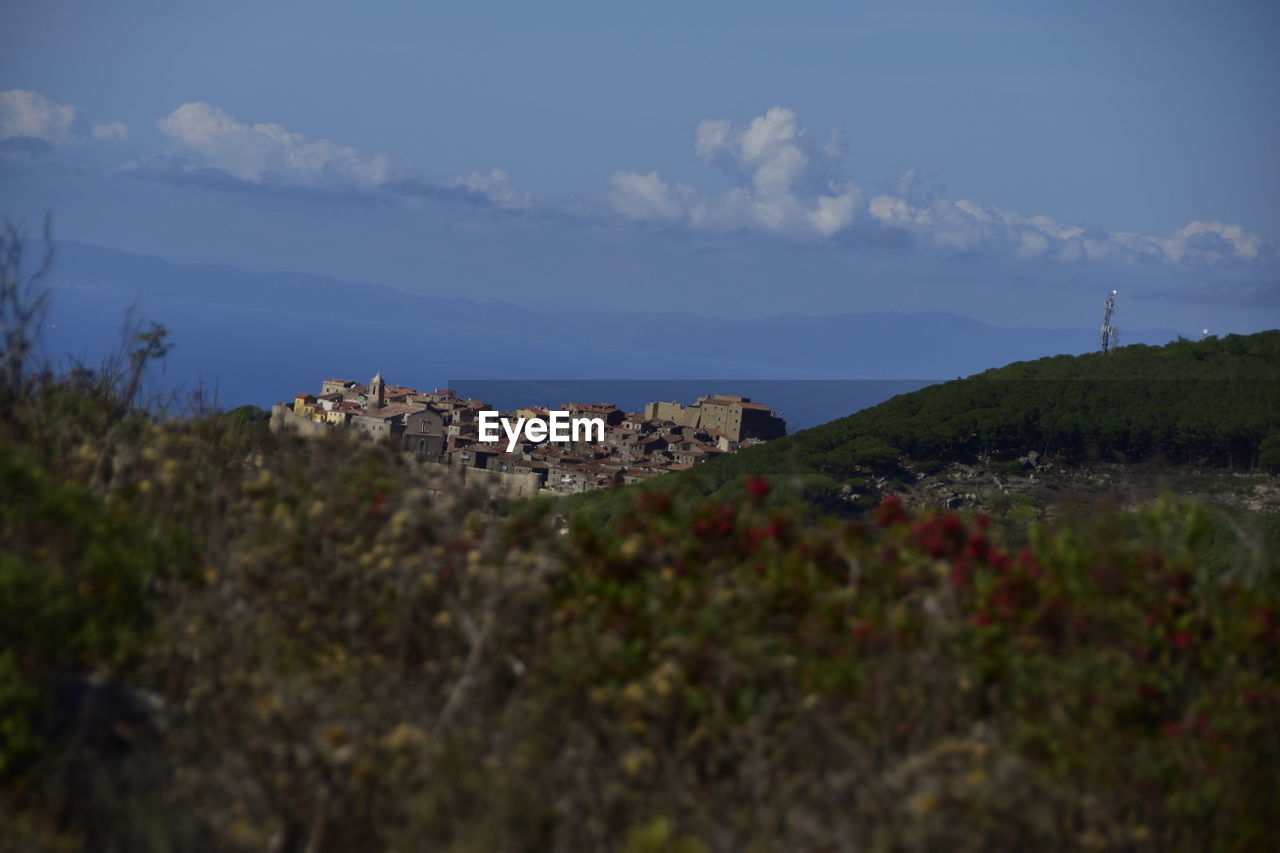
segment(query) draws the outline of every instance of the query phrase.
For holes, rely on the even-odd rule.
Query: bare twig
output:
[[[45,250],[39,265],[32,271],[27,271],[25,259],[26,240],[20,227],[8,221],[0,232],[0,347],[0,385],[7,396],[14,397],[24,392],[31,380],[31,360],[48,307],[49,293],[45,282],[52,269],[51,217],[46,216],[44,223]]]

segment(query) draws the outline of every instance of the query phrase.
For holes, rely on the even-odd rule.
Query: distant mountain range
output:
[[[93,360],[118,341],[123,313],[134,304],[139,315],[168,326],[175,346],[165,365],[165,383],[216,386],[222,405],[268,404],[305,389],[314,391],[325,376],[364,378],[379,370],[393,382],[427,388],[462,379],[891,379],[936,380],[953,378],[1014,361],[1095,350],[1098,334],[1082,316],[1080,329],[1003,328],[948,313],[888,313],[811,316],[801,313],[747,320],[717,319],[681,313],[679,304],[637,301],[645,310],[627,314],[577,312],[563,305],[527,307],[469,299],[466,282],[434,282],[424,270],[423,294],[293,272],[253,272],[214,264],[176,264],[159,258],[62,240],[55,244],[54,305],[44,344],[49,354]],[[1167,330],[1124,331],[1124,342],[1163,344],[1176,336]],[[791,412],[798,425],[808,425],[802,412]]]

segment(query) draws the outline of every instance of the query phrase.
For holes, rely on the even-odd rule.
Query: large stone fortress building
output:
[[[724,434],[734,441],[752,438],[764,441],[783,436],[786,432],[785,421],[775,415],[768,406],[753,402],[747,397],[727,395],[702,396],[693,404],[687,407],[674,402],[653,402],[646,405],[644,414],[646,419],[671,421],[677,424]]]
[[[568,493],[637,482],[690,466],[785,434],[785,422],[768,407],[747,398],[724,395],[703,396],[690,406],[666,402],[648,403],[642,412],[627,413],[609,403],[565,403],[560,408],[575,417],[597,418],[604,423],[604,441],[535,442],[522,435],[508,452],[506,439],[496,443],[479,439],[479,412],[491,409],[483,400],[459,398],[450,388],[428,392],[386,383],[379,372],[366,386],[347,379],[324,379],[319,394],[298,393],[292,401],[273,405],[271,429],[292,429],[304,435],[319,435],[341,426],[358,431],[375,440],[390,443],[424,461],[459,470],[466,477],[491,483],[519,480],[523,494],[543,489]],[[520,418],[546,417],[549,412],[536,406],[502,414]]]

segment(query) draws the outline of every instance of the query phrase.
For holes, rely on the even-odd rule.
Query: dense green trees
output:
[[[1054,357],[1014,364],[906,394],[841,419],[712,462],[678,476],[710,492],[755,473],[826,478],[831,485],[871,473],[892,475],[903,458],[917,466],[941,460],[972,460],[979,456],[1013,459],[1031,451],[1069,463],[1083,461],[1143,461],[1250,468],[1280,466],[1280,330],[1245,336],[1229,336],[1196,342],[1180,340],[1163,347],[1135,345],[1105,354]]]
[[[821,443],[832,444],[874,436],[916,459],[984,454],[1019,455],[1031,450],[1075,460],[1097,458],[1123,460],[1161,458],[1174,463],[1256,466],[1261,442],[1268,433],[1280,427],[1280,331],[1249,336],[1231,336],[1199,342],[1180,341],[1161,348],[1135,345],[1106,355],[1062,356],[1017,364],[926,389],[819,428],[827,433]],[[794,439],[803,443],[814,440],[801,433]]]
[[[1276,431],[1269,434],[1262,442],[1259,449],[1258,464],[1265,469],[1274,472],[1280,472],[1280,431]]]

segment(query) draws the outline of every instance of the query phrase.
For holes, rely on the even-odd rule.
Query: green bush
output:
[[[915,464],[914,468],[920,475],[927,476],[931,476],[937,474],[945,468],[945,463],[939,460],[926,460]]]

